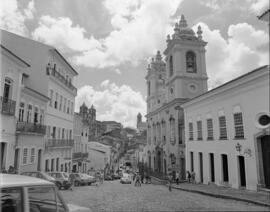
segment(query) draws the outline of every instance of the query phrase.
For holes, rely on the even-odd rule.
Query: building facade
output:
[[[213,183],[219,185],[224,185],[236,188],[245,188],[251,190],[256,190],[259,188],[270,188],[270,168],[269,164],[270,160],[270,136],[269,95],[269,66],[263,66],[227,83],[207,92],[206,93],[191,100],[183,105],[185,118],[186,156],[186,162],[187,170],[196,172],[196,181],[204,184]]]
[[[171,172],[180,171],[183,179],[185,176],[185,149],[184,126],[184,117],[183,110],[181,105],[190,99],[207,91],[207,78],[205,60],[205,49],[206,43],[202,39],[202,32],[200,27],[198,27],[197,36],[192,29],[188,27],[187,22],[182,14],[180,22],[175,24],[174,32],[173,36],[167,35],[167,46],[164,52],[165,56],[165,63],[162,59],[160,52],[158,51],[156,56],[148,66],[146,79],[147,83],[147,143],[146,148],[147,156],[146,161],[149,168],[154,171],[165,174]]]
[[[31,89],[45,96],[51,98],[44,109],[44,123],[46,126],[45,145],[43,165],[43,170],[49,171],[71,171],[71,164],[72,150],[74,142],[73,137],[73,117],[75,97],[78,90],[73,85],[73,78],[78,74],[73,68],[59,52],[59,51],[52,47],[30,39],[22,37],[12,33],[2,30],[1,29],[2,42],[6,47],[20,57],[22,57],[31,64],[30,70],[31,72],[31,80],[29,80],[28,85]],[[31,113],[34,117],[34,108],[28,107],[25,114]]]

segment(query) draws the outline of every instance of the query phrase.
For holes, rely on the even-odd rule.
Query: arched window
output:
[[[170,119],[170,141],[172,145],[174,145],[176,140],[175,135],[175,120],[172,116]]]
[[[189,50],[186,54],[186,66],[187,72],[191,73],[195,73],[197,72],[196,67],[196,56],[194,52],[190,51]]]
[[[169,76],[172,76],[173,74],[173,56],[171,55],[169,59]]]
[[[7,102],[9,98],[10,100],[12,96],[12,86],[13,82],[12,79],[8,78],[5,78],[5,82],[4,87],[3,96],[4,102]]]

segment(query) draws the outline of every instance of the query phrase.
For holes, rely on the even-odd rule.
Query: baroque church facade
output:
[[[145,150],[145,158],[148,168],[155,172],[162,174],[167,174],[173,172],[179,171],[183,180],[185,177],[185,147],[184,124],[184,113],[181,105],[191,99],[207,91],[207,78],[205,56],[205,47],[207,43],[202,38],[202,31],[199,25],[196,35],[192,29],[188,27],[185,17],[182,14],[180,22],[175,24],[173,36],[167,35],[167,46],[164,52],[165,57],[164,61],[159,50],[148,66],[146,78],[147,84],[147,144]]]

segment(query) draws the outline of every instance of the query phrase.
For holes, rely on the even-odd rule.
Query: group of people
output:
[[[141,184],[147,184],[151,183],[151,179],[149,175],[145,173],[140,174],[139,172],[138,172],[134,174],[133,177],[134,184],[137,188],[137,186],[141,186]]]
[[[188,183],[196,183],[195,178],[195,172],[193,171],[191,172],[187,171],[187,175]]]
[[[18,172],[13,166],[9,166],[9,168],[7,171],[4,167],[1,171],[1,173],[13,174],[17,174]]]

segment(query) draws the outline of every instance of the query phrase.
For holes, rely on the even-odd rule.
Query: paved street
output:
[[[135,187],[129,184],[123,185],[118,181],[105,181],[100,187],[92,186],[76,187],[71,191],[61,191],[67,203],[89,208],[93,211],[179,211],[183,210],[187,211],[192,210],[198,211],[199,210],[211,211],[215,210],[228,211],[270,211],[266,207],[262,207],[255,205],[237,201],[220,199],[193,193],[176,190],[169,192],[167,187],[159,185],[142,185],[142,187]]]

